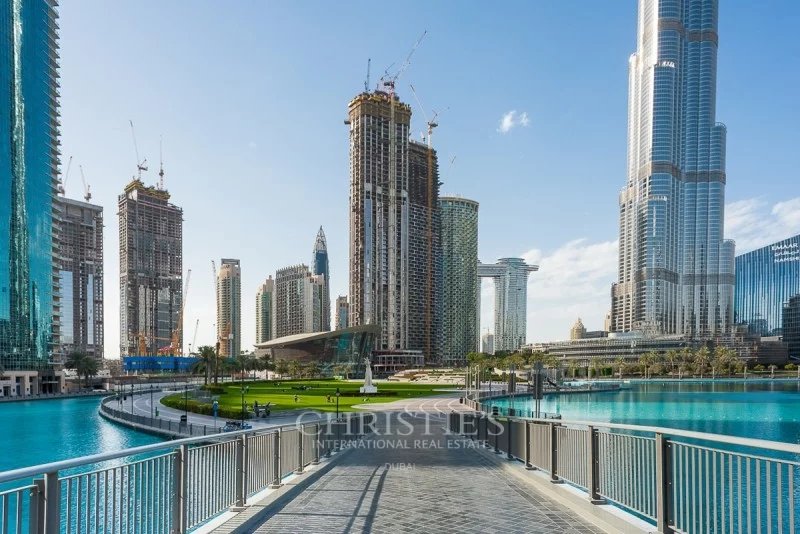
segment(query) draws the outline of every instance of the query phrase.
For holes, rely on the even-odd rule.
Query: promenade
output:
[[[509,475],[504,467],[507,461],[496,455],[476,449],[476,443],[445,432],[446,416],[453,410],[465,410],[456,397],[412,400],[369,407],[380,412],[375,433],[360,442],[345,443],[345,449],[333,457],[331,466],[316,478],[309,480],[313,470],[285,487],[256,503],[245,513],[250,519],[236,518],[213,531],[218,534],[238,532],[276,533],[291,532],[327,533],[372,532],[438,532],[483,533],[489,532],[566,533],[597,533],[605,531],[585,521],[574,512],[540,492],[533,486]]]

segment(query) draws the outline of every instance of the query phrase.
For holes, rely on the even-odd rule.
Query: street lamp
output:
[[[337,386],[335,394],[336,398],[336,419],[338,422],[339,418],[339,404],[340,390]]]
[[[185,413],[184,418],[185,418],[187,423],[188,423],[188,385],[184,383],[184,394],[185,404],[184,408]]]
[[[249,386],[242,386],[241,389],[241,395],[242,407],[241,416],[242,428],[244,428],[245,408],[245,395],[249,389]]]
[[[150,394],[150,402],[151,420],[152,420],[154,415],[153,412],[154,408],[153,399],[153,386],[151,383]]]
[[[131,383],[131,412],[132,416],[134,412],[133,401],[134,385],[135,384]]]

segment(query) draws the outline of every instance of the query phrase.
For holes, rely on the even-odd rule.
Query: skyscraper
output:
[[[454,365],[463,364],[467,354],[477,350],[480,325],[479,307],[480,297],[480,287],[477,269],[478,263],[478,202],[458,197],[441,197],[439,201],[441,222],[442,269],[443,273],[442,290],[443,343],[442,360],[445,365]]]
[[[375,348],[383,350],[420,350],[430,360],[438,360],[441,343],[441,271],[438,206],[438,166],[435,152],[427,146],[407,140],[412,109],[394,95],[380,91],[359,94],[349,103],[350,161],[350,326],[373,324],[380,326],[381,332]]]
[[[61,328],[61,345],[64,355],[74,351],[83,352],[101,361],[103,357],[104,332],[103,328],[104,308],[103,273],[103,208],[89,203],[60,197],[59,202],[61,206],[59,240],[60,260]]]
[[[789,298],[784,307],[782,315],[782,326],[783,340],[786,344],[788,348],[788,354],[790,358],[795,359],[800,358],[800,293]]]
[[[330,292],[329,288],[330,282],[329,262],[328,257],[326,238],[322,227],[320,227],[315,242],[313,254],[312,269],[312,274],[322,276],[324,283],[322,299],[322,318],[321,331],[330,331]]]
[[[735,322],[747,324],[751,332],[766,336],[779,334],[782,327],[782,317],[785,304],[794,296],[800,294],[800,234],[736,257],[735,262],[735,301],[734,308]]]
[[[481,352],[492,355],[495,353],[494,344],[494,335],[488,332],[482,336],[481,341]]]
[[[270,275],[269,278],[259,287],[256,297],[256,343],[262,343],[273,339],[273,321],[274,281]]]
[[[322,331],[322,319],[324,280],[322,275],[313,275],[306,265],[302,264],[279,269],[276,273],[273,301],[273,330],[274,338],[303,333],[309,333]]]
[[[60,328],[60,308],[58,296],[57,234],[58,228],[56,196],[59,162],[58,39],[56,2],[52,0],[11,0],[3,3],[0,26],[0,124],[4,139],[0,143],[0,291],[0,364],[6,370],[48,370],[51,353],[59,342]],[[33,378],[21,378],[25,383],[17,386],[18,391],[8,393],[21,395],[43,391]]]
[[[421,350],[427,362],[440,362],[442,346],[442,276],[441,225],[439,205],[439,177],[437,153],[429,146],[411,140],[408,145],[409,176],[408,183],[408,203],[409,207],[407,273],[408,291],[407,350]]]
[[[495,290],[494,329],[494,351],[515,351],[525,344],[527,319],[527,281],[529,273],[539,270],[537,265],[528,265],[523,258],[501,258],[494,264],[488,264],[478,263],[477,271],[479,277],[493,278]]]
[[[156,355],[158,351],[173,344],[173,334],[178,333],[174,349],[178,353],[183,345],[182,328],[177,328],[183,300],[182,277],[182,209],[170,203],[170,194],[165,190],[144,185],[141,180],[134,179],[125,188],[118,202],[120,257],[120,355]]]
[[[240,263],[238,259],[222,258],[217,280],[217,322],[218,338],[220,343],[219,356],[224,357],[238,357],[241,350],[241,276]]]
[[[394,95],[379,91],[361,93],[350,102],[348,111],[350,168],[350,326],[374,324],[380,326],[380,335],[376,342],[377,348],[387,350],[405,349],[408,345],[408,252],[409,248],[408,233],[409,210],[408,201],[408,138],[411,109]]]
[[[612,330],[617,331],[639,330],[659,334],[680,334],[702,338],[729,333],[733,317],[733,242],[723,240],[726,126],[715,122],[718,6],[718,0],[639,0],[637,51],[629,59],[628,180],[620,195],[619,277],[612,289]]]
[[[344,329],[349,327],[349,306],[347,296],[343,296],[339,295],[336,300],[336,308],[335,329],[338,330]]]

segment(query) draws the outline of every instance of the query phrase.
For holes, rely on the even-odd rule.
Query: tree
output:
[[[89,384],[89,378],[97,374],[99,370],[99,365],[96,359],[93,358],[83,352],[75,351],[69,355],[65,364],[65,368],[70,369],[74,369],[79,377],[82,376],[85,378],[85,384],[87,388]]]
[[[289,366],[287,361],[283,360],[278,360],[275,364],[275,371],[278,375],[282,377],[284,375],[288,374],[289,370]]]
[[[643,369],[645,378],[649,378],[649,373],[650,367],[656,363],[658,359],[658,355],[655,351],[651,351],[644,354],[640,357],[639,362]]]
[[[289,374],[292,378],[299,378],[301,374],[302,370],[302,366],[300,362],[296,360],[290,360],[287,365],[287,369]]]
[[[678,367],[679,375],[679,379],[688,370],[694,360],[694,350],[690,347],[685,347],[679,354]]]
[[[722,372],[729,373],[732,366],[733,367],[737,359],[734,352],[729,348],[721,346],[715,347],[712,365],[715,372]]]
[[[694,361],[693,361],[695,368],[699,373],[701,380],[702,380],[705,371],[711,362],[710,352],[709,352],[708,348],[704,346],[699,349],[694,355]]]
[[[679,351],[675,349],[671,349],[665,354],[667,364],[669,365],[669,369],[672,374],[675,370],[679,362],[681,357]]]
[[[577,378],[576,377],[576,373],[579,366],[578,361],[573,359],[569,359],[567,365],[573,379]]]
[[[626,366],[626,362],[624,358],[620,357],[619,357],[614,360],[614,367],[616,367],[618,371],[620,381],[622,378],[623,370],[624,370]]]
[[[216,357],[214,347],[208,346],[201,346],[198,350],[198,362],[196,362],[192,369],[193,374],[203,372],[204,374],[204,385],[208,385],[211,368]]]

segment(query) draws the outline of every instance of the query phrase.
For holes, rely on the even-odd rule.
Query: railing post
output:
[[[500,454],[499,445],[499,432],[495,432],[494,437],[494,450],[495,454]],[[502,428],[498,420],[495,420],[495,423],[498,428]]]
[[[29,534],[40,534],[43,532],[44,524],[44,502],[43,498],[44,492],[44,479],[37,479],[32,482],[35,487],[30,490],[29,527]]]
[[[506,423],[507,429],[507,460],[513,460],[512,449],[512,440],[513,438],[512,433],[513,421],[509,418]]]
[[[175,534],[185,534],[187,527],[186,517],[188,490],[188,445],[185,444],[180,446],[175,452],[174,471],[174,496],[172,518],[173,527],[171,531]]]
[[[245,457],[246,435],[242,435],[236,440],[235,457],[235,503],[231,510],[238,511],[244,508],[245,504]]]
[[[303,445],[305,433],[304,426],[300,425],[297,430],[298,430],[298,462],[297,467],[295,470],[295,474],[302,474],[304,466],[304,449]]]
[[[318,465],[320,462],[320,445],[321,427],[319,423],[316,423],[315,426],[314,440],[313,445],[313,456],[311,461],[311,465]]]
[[[550,481],[553,483],[560,483],[561,481],[558,476],[558,451],[557,428],[556,423],[550,423],[550,475]]]
[[[275,478],[269,487],[274,489],[281,487],[281,460],[280,456],[281,440],[281,430],[277,429],[274,435],[273,466]]]
[[[525,468],[529,470],[533,470],[534,469],[531,463],[531,457],[530,453],[531,445],[531,427],[532,423],[528,421],[524,421],[525,435],[525,441],[524,460]]]
[[[661,433],[656,433],[655,438],[656,484],[656,513],[657,531],[660,533],[670,534],[674,532],[669,525],[669,510],[670,504],[669,500],[671,485],[671,473],[669,444],[669,440]]]
[[[60,534],[60,528],[61,509],[60,502],[60,488],[57,471],[53,472],[49,472],[44,475],[44,511],[43,532],[46,534]]]
[[[601,504],[606,501],[600,496],[599,477],[599,430],[589,425],[588,430],[588,445],[589,457],[588,468],[589,472],[588,474],[589,488],[588,486],[590,501],[594,504]]]

